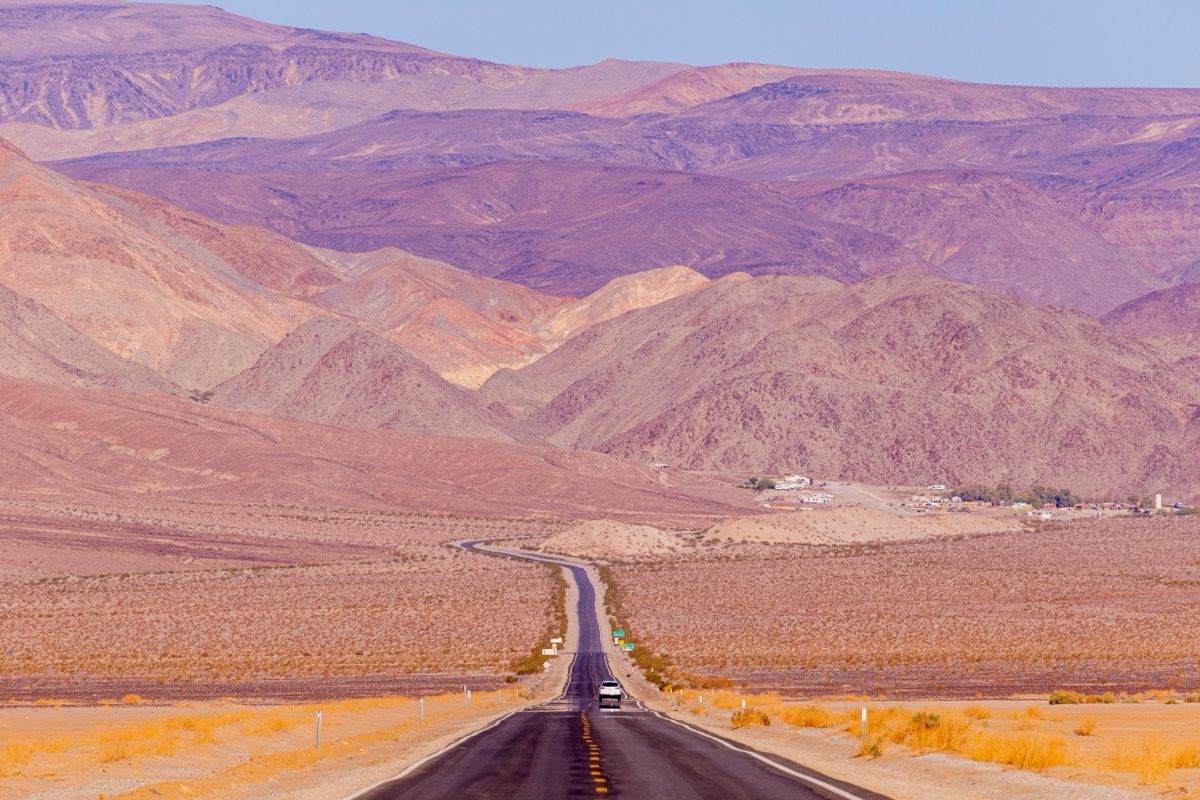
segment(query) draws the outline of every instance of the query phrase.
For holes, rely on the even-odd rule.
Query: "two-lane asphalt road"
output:
[[[611,676],[602,644],[593,586],[584,568],[554,559],[529,556],[532,560],[552,561],[568,569],[578,589],[579,640],[565,691],[558,699],[514,713],[431,759],[401,777],[360,793],[354,800],[495,800],[513,798],[534,800],[587,797],[618,797],[630,799],[799,800],[830,798],[837,800],[887,800],[879,795],[827,778],[799,765],[678,723],[629,702],[620,710],[599,710],[595,701],[599,682]],[[479,543],[470,541],[462,546],[473,550]]]

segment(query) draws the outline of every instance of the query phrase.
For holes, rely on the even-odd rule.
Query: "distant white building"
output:
[[[809,493],[798,496],[799,502],[815,504],[829,504],[834,499],[833,495],[825,493]]]
[[[927,491],[946,491],[948,487],[944,484],[932,484],[927,487]]]
[[[797,484],[800,487],[806,487],[810,485],[811,481],[808,477],[796,474],[798,475],[788,475],[781,477],[784,482]]]

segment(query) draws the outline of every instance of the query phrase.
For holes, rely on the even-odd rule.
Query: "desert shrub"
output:
[[[814,705],[792,706],[784,709],[781,715],[782,721],[792,726],[806,728],[825,728],[834,726],[838,722],[833,716],[823,709]]]
[[[964,709],[964,714],[971,719],[980,720],[984,720],[988,719],[992,716],[992,712],[988,709],[980,706],[971,706]]]
[[[1050,705],[1073,704],[1080,704],[1084,703],[1086,698],[1081,693],[1070,690],[1056,690],[1050,694],[1049,701]]]
[[[1089,718],[1083,720],[1073,729],[1073,733],[1078,736],[1090,736],[1094,734],[1096,727],[1096,720]]]
[[[884,751],[884,744],[882,736],[869,736],[861,740],[854,756],[855,758],[863,757],[875,759],[881,757]]]
[[[906,726],[898,729],[893,735],[892,740],[919,752],[944,752],[960,750],[964,746],[969,732],[970,724],[964,719],[923,711],[912,714]]]
[[[731,718],[731,726],[735,729],[746,727],[761,726],[770,726],[770,718],[765,712],[752,708],[747,708],[735,711]]]
[[[1117,696],[1111,692],[1106,692],[1101,694],[1090,694],[1085,697],[1085,702],[1089,704],[1112,704],[1117,702]]]

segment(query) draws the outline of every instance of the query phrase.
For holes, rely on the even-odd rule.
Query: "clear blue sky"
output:
[[[854,67],[892,69],[984,82],[1047,85],[1171,86],[1200,87],[1200,0],[895,0],[726,0],[608,0],[346,0],[298,3],[294,0],[217,0],[227,10],[271,22],[333,30],[370,33],[447,52],[514,64],[556,67],[590,63],[609,57],[706,64],[745,60],[809,67]]]

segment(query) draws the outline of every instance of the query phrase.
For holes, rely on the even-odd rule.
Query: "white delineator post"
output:
[[[424,699],[422,696],[419,700],[419,724],[423,725],[425,720],[425,704]]]
[[[317,710],[315,717],[315,749],[319,749],[320,745],[322,718],[322,712]]]
[[[867,707],[863,706],[861,709],[861,738],[865,740],[867,733],[867,722],[868,714]]]

